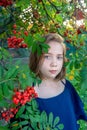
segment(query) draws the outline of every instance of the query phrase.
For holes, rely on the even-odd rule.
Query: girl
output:
[[[82,102],[76,91],[72,85],[69,81],[65,79],[65,71],[64,64],[66,60],[65,58],[66,50],[66,49],[63,38],[59,35],[54,33],[51,33],[44,36],[45,38],[45,43],[49,45],[48,53],[44,53],[40,56],[36,53],[38,52],[32,53],[31,52],[30,59],[30,68],[36,75],[40,77],[42,81],[41,84],[34,86],[36,93],[37,91],[38,97],[36,100],[39,106],[40,112],[45,111],[48,115],[51,111],[53,113],[54,117],[59,116],[60,118],[60,123],[63,123],[64,125],[64,130],[77,130],[79,129],[79,125],[77,124],[77,120],[81,119],[87,121],[87,116],[84,111]]]

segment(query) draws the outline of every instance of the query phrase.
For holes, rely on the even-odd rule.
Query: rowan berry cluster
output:
[[[21,33],[18,28],[16,24],[14,24],[13,27],[13,32],[12,30],[13,34],[15,34],[20,35]],[[27,36],[28,36],[29,32],[26,30],[24,30],[24,35]],[[22,29],[22,31],[23,31],[23,30]]]
[[[32,98],[34,98],[38,97],[37,93],[35,93],[35,91],[33,87],[29,87],[29,85],[25,90],[21,92],[20,90],[15,91],[15,95],[14,93],[13,98],[12,100],[15,105],[17,105],[17,107],[15,108],[11,108],[2,112],[1,115],[0,120],[5,119],[3,120],[8,121],[15,116],[21,106],[21,105],[25,105],[26,103],[31,101]]]
[[[14,96],[13,97],[13,103],[17,105],[20,104],[20,105],[24,105],[28,102],[30,102],[32,98],[36,98],[38,96],[36,92],[35,94],[35,91],[33,87],[27,87],[23,92],[19,91],[16,91]]]
[[[12,0],[0,0],[0,6],[4,6],[6,8],[8,6],[13,4]]]
[[[14,115],[18,112],[18,108],[11,108],[1,113],[1,118],[0,119],[4,119],[5,121],[9,121],[10,119],[14,117]]]
[[[20,37],[21,34],[21,37],[23,37],[20,31],[19,30],[19,29],[15,23],[13,26],[13,28],[12,32],[14,36],[11,36],[11,37],[7,39],[8,44],[8,48],[27,48],[28,47],[26,43],[24,43],[24,38],[21,38]],[[27,36],[28,36],[28,31],[24,31],[24,35]],[[22,31],[23,31],[23,30],[22,29]]]
[[[27,44],[23,43],[23,38],[18,38],[15,36],[13,36],[7,39],[9,49],[10,48],[26,48],[27,46]]]

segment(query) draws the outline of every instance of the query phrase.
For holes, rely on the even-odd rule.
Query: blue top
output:
[[[84,111],[83,104],[80,98],[75,89],[72,85],[67,79],[66,81],[65,87],[64,91],[60,94],[56,96],[48,98],[36,98],[36,100],[39,106],[39,110],[42,111],[40,112],[45,111],[48,115],[51,111],[53,113],[54,117],[59,116],[60,118],[60,122],[58,123],[63,123],[64,127],[64,129],[62,130],[77,130],[79,129],[79,125],[77,124],[77,120],[82,119],[87,121],[87,116]]]

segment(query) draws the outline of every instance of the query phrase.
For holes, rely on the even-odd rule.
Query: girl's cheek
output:
[[[45,59],[44,62],[49,63],[51,62],[51,60]]]

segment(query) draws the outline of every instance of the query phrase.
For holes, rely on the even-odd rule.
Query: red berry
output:
[[[28,35],[28,31],[25,31],[24,33],[27,37]]]
[[[16,29],[17,27],[16,23],[15,25],[14,23],[13,28]]]
[[[16,30],[13,30],[13,34],[16,34],[17,33]]]
[[[6,115],[6,113],[4,111],[2,114],[2,117],[5,117]]]

